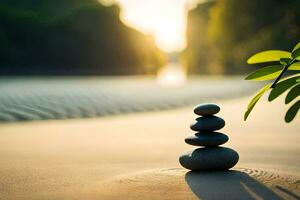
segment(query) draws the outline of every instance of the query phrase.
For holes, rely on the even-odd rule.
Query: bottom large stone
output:
[[[179,161],[181,165],[185,168],[196,171],[218,170],[227,170],[235,166],[239,159],[239,156],[237,152],[232,149],[224,147],[210,147],[208,148],[199,148],[180,156]]]

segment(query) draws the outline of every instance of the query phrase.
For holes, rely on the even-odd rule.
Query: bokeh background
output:
[[[246,61],[253,53],[263,50],[272,49],[291,50],[298,41],[300,33],[300,14],[298,10],[300,2],[293,0],[206,0],[55,0],[0,0],[0,121],[7,121],[58,118],[88,117],[118,113],[167,109],[209,100],[229,98],[252,94],[259,86],[249,83],[244,83],[242,76],[260,66],[247,66]]]
[[[299,6],[299,1],[289,0],[255,0],[251,1],[239,0],[190,1],[186,0],[166,1],[110,0],[103,1],[91,0],[2,0],[0,4],[0,75],[111,75],[156,74],[168,61],[170,56],[166,53],[176,52],[175,56],[190,74],[198,73],[203,74],[240,74],[254,69],[245,66],[246,59],[255,52],[267,49],[291,49],[295,44],[300,34],[300,14],[297,10]]]

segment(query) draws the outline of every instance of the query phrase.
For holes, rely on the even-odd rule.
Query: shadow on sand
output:
[[[233,170],[226,172],[193,172],[191,171],[186,173],[185,178],[186,182],[194,193],[199,199],[206,200],[231,199],[230,200],[240,199],[247,200],[259,199],[268,200],[282,200],[283,198],[279,196],[269,188],[256,180],[252,178],[246,173]]]

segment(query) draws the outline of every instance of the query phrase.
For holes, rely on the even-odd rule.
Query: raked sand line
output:
[[[178,168],[172,169],[161,169],[120,176],[111,179],[100,185],[100,199],[107,200],[117,199],[128,200],[162,200],[188,200],[193,199],[214,200],[227,199],[231,200],[266,199],[274,200],[291,199],[300,199],[300,181],[299,177],[284,175],[253,169],[249,169],[239,168],[225,172],[193,172]]]
[[[171,109],[214,99],[230,99],[248,95],[258,87],[245,81],[244,82],[242,77],[220,77],[210,78],[200,77],[190,78],[184,85],[173,87],[162,87],[156,83],[156,79],[148,77],[141,77],[129,76],[127,77],[74,77],[14,78],[4,78],[0,79],[0,122],[60,119],[89,118],[100,116],[108,116],[129,113],[163,110]]]

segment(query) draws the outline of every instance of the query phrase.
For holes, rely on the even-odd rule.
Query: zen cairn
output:
[[[225,134],[214,131],[221,129],[225,126],[225,122],[221,117],[213,116],[220,111],[220,107],[215,104],[200,104],[194,108],[194,113],[201,116],[201,117],[196,118],[196,122],[190,125],[191,130],[196,131],[195,136],[190,136],[185,139],[185,142],[188,144],[201,147],[194,150],[186,153],[179,157],[179,161],[181,165],[185,168],[192,170],[198,171],[219,170],[227,170],[233,167],[239,161],[239,156],[237,152],[232,149],[224,147],[218,146],[227,142],[229,138]]]

